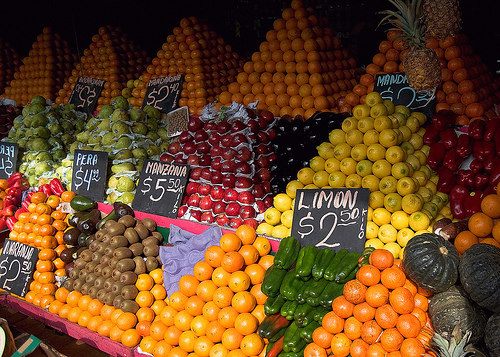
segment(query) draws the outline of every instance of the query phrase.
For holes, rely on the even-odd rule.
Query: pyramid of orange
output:
[[[42,34],[38,35],[36,40],[33,44],[28,56],[22,59],[22,64],[14,74],[14,79],[10,82],[10,86],[6,87],[4,96],[15,101],[21,105],[25,105],[36,95],[41,95],[47,99],[54,101],[58,91],[62,88],[65,80],[71,74],[71,70],[78,58],[71,51],[67,42],[63,40],[59,34],[53,32],[49,27],[43,29]]]
[[[147,67],[140,80],[130,85],[132,96],[129,100],[132,105],[141,107],[149,79],[180,74],[185,74],[183,86],[178,106],[188,106],[191,114],[200,114],[203,107],[207,104],[214,101],[216,96],[227,89],[227,84],[235,80],[237,74],[242,71],[242,66],[244,62],[239,56],[228,44],[205,24],[203,24],[195,17],[181,19],[179,26],[173,29],[173,34],[169,35],[156,56]]]
[[[290,115],[295,116],[299,115],[308,118],[317,111],[335,110],[336,100],[356,85],[354,69],[356,65],[354,58],[350,57],[347,49],[342,48],[340,40],[330,28],[321,26],[312,9],[304,7],[301,0],[293,0],[290,8],[286,8],[282,13],[282,17],[274,21],[272,30],[267,31],[266,39],[259,47],[259,51],[253,54],[251,60],[244,64],[244,71],[238,75],[237,80],[228,86],[228,91],[221,93],[218,99],[221,104],[226,105],[232,102],[247,104],[258,101],[258,107],[269,110],[276,116]]]
[[[11,45],[9,42],[4,42],[0,37],[0,96],[4,92],[5,88],[9,85],[11,80],[14,79],[14,73],[18,70],[21,63],[19,56],[16,50]]]
[[[122,89],[126,88],[126,84],[128,80],[137,78],[145,68],[145,64],[149,62],[146,51],[142,50],[128,38],[119,27],[105,26],[99,28],[98,33],[92,36],[92,42],[87,49],[85,49],[79,63],[75,65],[63,87],[58,93],[56,100],[56,104],[66,104],[70,96],[76,82],[80,76],[101,79],[105,80],[104,88],[101,93],[96,110],[100,110],[103,104],[110,104],[112,98],[121,95]]]
[[[427,47],[435,50],[441,62],[442,74],[442,83],[437,87],[436,96],[436,112],[442,109],[450,109],[458,115],[456,125],[465,125],[475,118],[481,118],[485,119],[494,116],[494,104],[500,102],[500,78],[494,79],[492,73],[488,71],[487,67],[481,60],[479,56],[474,54],[465,34],[460,33],[452,37],[450,36],[444,40],[438,40],[434,38],[427,38]],[[397,31],[388,31],[386,40],[382,41],[379,46],[379,52],[373,56],[372,63],[366,66],[366,73],[360,77],[360,84],[354,87],[352,91],[345,98],[345,105],[351,107],[364,102],[364,96],[368,93],[373,91],[375,74],[385,73],[404,72],[402,61],[408,50],[403,48],[404,44],[397,36]]]

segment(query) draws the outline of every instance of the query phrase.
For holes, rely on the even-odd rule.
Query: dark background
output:
[[[27,56],[32,44],[45,26],[50,26],[72,45],[76,51],[76,42],[81,52],[90,44],[92,35],[96,34],[99,27],[105,25],[120,26],[130,37],[153,57],[183,17],[194,16],[206,24],[228,43],[242,56],[250,56],[264,39],[267,31],[271,29],[273,21],[280,16],[283,9],[290,6],[291,1],[269,0],[224,0],[202,1],[198,0],[164,1],[142,0],[135,1],[123,0],[109,0],[65,1],[59,0],[37,1],[18,1],[0,1],[0,38],[9,42],[19,53],[21,58]],[[361,66],[369,64],[373,55],[377,53],[379,42],[384,39],[386,27],[376,28],[378,23],[383,16],[376,13],[385,9],[393,9],[388,0],[304,0],[305,4],[314,8],[318,17],[327,16],[330,25]],[[500,32],[498,28],[498,11],[494,11],[495,0],[482,1],[462,0],[461,4],[463,23],[463,33],[467,35],[475,53],[481,56],[492,72],[500,70],[500,64],[496,62],[500,57]],[[240,37],[236,37],[236,22],[240,27]]]

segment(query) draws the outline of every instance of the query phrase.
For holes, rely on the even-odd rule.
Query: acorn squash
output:
[[[472,246],[462,255],[459,266],[460,281],[464,289],[475,302],[480,306],[494,312],[500,312],[500,248],[492,245],[479,243]]]
[[[459,254],[456,248],[448,241],[436,234],[432,233],[424,233],[415,236],[409,240],[405,248],[402,261],[402,268],[406,275],[420,287],[435,293],[443,292],[456,283],[458,279],[458,274]]]

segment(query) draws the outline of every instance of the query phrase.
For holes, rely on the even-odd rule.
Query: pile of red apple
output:
[[[16,117],[21,114],[21,110],[15,106],[10,104],[5,105],[1,104],[0,107],[0,140],[4,138],[8,135],[9,130],[12,128],[13,122]]]
[[[188,130],[181,133],[177,141],[170,144],[166,153],[159,160],[190,165],[190,174],[181,206],[178,212],[178,217],[235,228],[242,224],[247,224],[256,228],[263,219],[263,214],[266,209],[272,206],[273,202],[270,185],[271,177],[269,166],[276,156],[272,151],[270,144],[275,135],[274,129],[275,119],[272,113],[266,110],[257,112],[246,107],[246,114],[240,117],[230,117],[225,120],[214,120],[196,116],[191,116],[188,123]]]

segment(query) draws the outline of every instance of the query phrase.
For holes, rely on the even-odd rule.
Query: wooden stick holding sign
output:
[[[363,252],[365,242],[368,207],[369,190],[364,188],[346,189],[298,189],[296,194],[291,231],[291,235],[299,240],[302,246],[314,245],[320,248],[326,247],[334,249],[345,249],[349,251]]]

